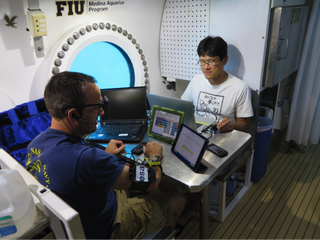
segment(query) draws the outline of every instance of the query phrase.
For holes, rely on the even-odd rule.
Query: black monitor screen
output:
[[[105,109],[105,113],[102,117],[102,120],[110,120],[114,121],[119,120],[119,121],[129,119],[127,120],[142,119],[146,119],[147,114],[146,87],[132,87],[128,88],[124,88],[102,89],[101,94],[106,96],[110,101]]]

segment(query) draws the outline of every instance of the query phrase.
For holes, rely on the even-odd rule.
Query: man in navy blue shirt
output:
[[[127,196],[127,190],[132,187],[133,182],[129,177],[129,165],[119,160],[114,155],[123,152],[125,147],[122,141],[111,140],[106,148],[98,144],[87,143],[83,137],[95,131],[98,117],[104,114],[103,107],[104,103],[100,90],[92,77],[84,74],[72,72],[63,72],[52,76],[45,88],[44,95],[46,106],[52,118],[52,126],[39,135],[29,144],[27,152],[26,166],[30,173],[34,175],[40,183],[49,188],[79,213],[86,237],[98,239],[107,238],[131,238],[140,237],[161,227],[168,226],[174,227],[185,205],[185,197],[179,193],[146,194],[131,198]],[[144,152],[146,157],[157,156],[160,160],[162,156],[162,145],[151,142],[146,145]],[[153,166],[156,176],[156,180],[148,185],[146,192],[157,189],[163,172],[160,165]]]

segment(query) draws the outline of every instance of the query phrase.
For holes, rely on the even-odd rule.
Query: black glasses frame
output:
[[[103,100],[99,103],[85,105],[81,105],[74,108],[78,108],[87,107],[94,106],[99,106],[99,108],[107,107],[108,103],[110,102],[108,98],[106,96],[102,96]]]
[[[217,63],[222,59],[219,58],[218,60],[214,61],[213,60],[214,59],[205,60],[199,59],[197,63],[198,64],[201,66],[205,66],[207,63],[209,66],[213,66],[217,65]],[[211,60],[214,62],[212,62],[210,63],[209,61]],[[201,64],[201,62],[202,60],[204,64]]]
[[[108,104],[109,103],[110,103],[109,99],[105,96],[102,96],[103,100],[99,103],[84,105],[77,106],[75,107],[71,107],[67,108],[67,113],[66,111],[65,115],[71,110],[69,109],[75,108],[79,110],[78,108],[80,108],[94,106],[99,106],[99,108],[106,108]]]

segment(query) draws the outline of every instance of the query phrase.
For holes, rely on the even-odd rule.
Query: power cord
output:
[[[211,124],[204,128],[201,132],[202,133],[207,132],[209,129],[210,133],[210,136],[206,138],[209,139],[211,138],[213,133],[211,132],[218,132],[217,125],[215,122]]]
[[[128,153],[120,154],[120,153],[115,155],[118,159],[127,163],[142,164],[144,163],[144,160],[143,160],[139,158],[140,159],[135,159],[135,156],[133,154],[126,152]]]
[[[127,163],[136,163],[136,161],[133,155],[129,153],[120,154],[120,153],[118,154],[113,155],[116,157],[121,161],[123,161]],[[130,155],[130,157],[129,157],[125,155]]]

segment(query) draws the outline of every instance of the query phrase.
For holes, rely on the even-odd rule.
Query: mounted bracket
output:
[[[36,55],[38,58],[43,57],[44,57],[44,48],[43,39],[42,37],[47,35],[47,26],[45,13],[39,8],[39,1],[37,0],[28,0],[28,4],[29,6],[27,14],[28,25],[29,27],[29,31],[34,41],[34,46]]]

